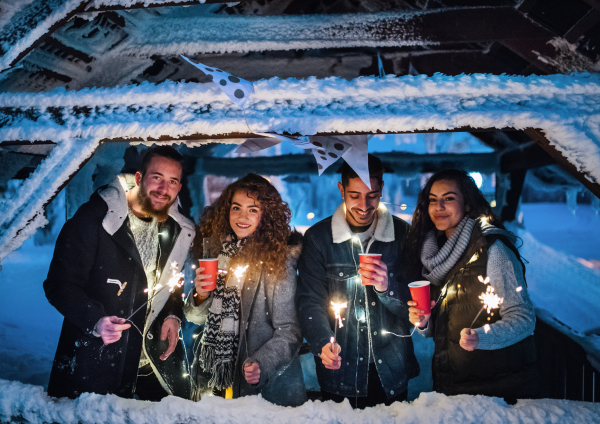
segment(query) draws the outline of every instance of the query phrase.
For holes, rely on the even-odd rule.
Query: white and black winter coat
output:
[[[105,346],[102,339],[93,334],[95,324],[104,316],[128,317],[148,300],[146,274],[128,222],[125,177],[120,175],[110,185],[99,190],[65,224],[57,240],[54,254],[44,287],[48,300],[65,317],[49,381],[48,394],[55,397],[76,397],[85,392],[118,395],[129,399],[134,395],[140,358],[143,348],[162,386],[170,394],[189,399],[191,388],[189,378],[183,377],[186,373],[183,349],[180,342],[175,352],[164,362],[158,357],[167,350],[168,342],[160,340],[160,331],[165,318],[172,314],[182,318],[182,288],[171,293],[165,288],[152,299],[148,308],[144,307],[131,318],[132,323],[144,333],[143,337],[133,326],[124,332],[120,340]],[[179,212],[177,202],[169,209],[169,217],[162,227],[159,243],[157,282],[163,287],[171,276],[170,264],[176,262],[181,270],[195,235],[193,223]]]

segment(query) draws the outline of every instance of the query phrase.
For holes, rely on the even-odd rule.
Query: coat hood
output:
[[[120,174],[104,189],[99,191],[99,194],[108,206],[108,211],[102,223],[103,228],[112,236],[123,224],[127,217],[128,205],[126,195],[128,191],[135,187],[135,178],[133,174]],[[170,208],[168,213],[183,229],[190,230],[194,230],[194,223],[179,212],[179,199],[177,199]]]
[[[393,242],[395,239],[395,234],[394,230],[393,217],[383,203],[380,203],[377,212],[377,225],[372,239],[384,242]],[[332,218],[332,227],[333,243],[341,243],[350,239],[353,234],[346,220],[346,208],[345,203],[342,203],[336,210]]]

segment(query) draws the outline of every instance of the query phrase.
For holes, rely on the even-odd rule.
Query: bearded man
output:
[[[100,188],[65,224],[58,238],[44,289],[49,302],[65,317],[51,373],[48,389],[49,396],[74,398],[83,393],[114,394],[122,397],[156,401],[168,395],[190,398],[191,386],[185,366],[183,347],[179,341],[179,331],[183,313],[182,288],[170,291],[168,283],[174,272],[180,272],[194,238],[194,224],[179,212],[177,198],[182,186],[182,157],[173,147],[161,146],[149,150],[143,158],[140,169],[135,175],[119,175],[110,185]]]

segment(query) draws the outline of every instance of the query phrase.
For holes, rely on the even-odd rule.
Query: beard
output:
[[[170,207],[172,206],[176,199],[171,199],[169,196],[169,201],[164,207],[160,209],[156,209],[152,203],[150,196],[150,193],[147,193],[142,181],[139,188],[137,198],[138,196],[138,202],[142,210],[147,216],[155,218],[160,222],[164,222],[168,217],[168,212]]]

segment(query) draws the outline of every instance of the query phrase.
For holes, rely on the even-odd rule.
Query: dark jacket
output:
[[[261,394],[264,399],[272,403],[283,406],[298,406],[306,402],[306,391],[298,352],[302,339],[294,305],[294,297],[296,290],[297,262],[301,249],[300,245],[288,246],[289,251],[286,278],[277,279],[261,264],[251,265],[246,273],[241,291],[240,310],[240,330],[233,385],[233,398]],[[193,303],[193,291],[188,296],[185,307],[185,315],[188,320],[197,324],[203,324],[206,320],[212,301],[212,296],[198,306]],[[243,366],[245,362],[258,362],[261,370],[259,384],[249,385],[243,375]],[[193,374],[196,384],[206,385],[206,376],[202,375],[197,362],[198,358],[194,358]],[[199,400],[202,393],[208,391],[206,387],[195,387],[194,400]]]
[[[403,221],[393,216],[382,206],[378,211],[378,223],[368,251],[382,254],[382,261],[388,266],[389,284],[387,292],[377,293],[372,286],[363,286],[358,273],[361,244],[352,240],[342,204],[333,216],[322,221],[307,230],[299,263],[299,276],[296,302],[299,318],[303,333],[315,358],[318,381],[323,391],[346,396],[366,396],[369,361],[369,336],[372,341],[374,360],[380,379],[388,398],[407,390],[408,380],[419,375],[419,367],[415,357],[411,338],[402,338],[384,333],[384,329],[399,334],[409,334],[412,326],[408,319],[408,308],[405,302],[411,299],[407,284],[411,281],[405,273],[406,266],[401,260],[409,225]],[[347,302],[347,308],[341,310],[345,325],[337,330],[337,342],[341,347],[342,367],[338,370],[329,370],[324,367],[318,355],[334,334],[334,317],[330,301]]]
[[[74,398],[83,393],[114,394],[130,399],[134,394],[139,362],[143,348],[167,393],[189,398],[191,385],[189,380],[182,376],[186,372],[181,343],[167,360],[162,361],[158,358],[167,348],[169,342],[159,340],[163,320],[171,313],[182,318],[182,290],[171,293],[164,289],[152,299],[150,308],[144,307],[131,318],[132,323],[145,334],[144,339],[134,326],[124,332],[120,340],[105,346],[101,338],[93,335],[94,326],[103,317],[112,315],[126,318],[148,300],[146,275],[128,223],[125,192],[118,180],[105,189],[95,193],[91,197],[64,226],[57,240],[54,255],[44,287],[48,300],[65,317],[51,373],[48,390],[49,396]],[[165,285],[170,276],[170,264],[176,260],[180,271],[194,236],[193,224],[177,212],[176,204],[171,208],[170,215],[161,231],[158,269],[163,271],[159,283]],[[117,280],[124,288],[119,296],[120,284],[108,280]]]
[[[487,290],[487,286],[479,281],[478,276],[487,276],[488,249],[496,240],[500,240],[520,258],[518,251],[507,237],[497,234],[483,236],[479,225],[475,225],[470,241],[463,255],[445,277],[447,282],[442,291],[440,301],[432,311],[432,326],[435,348],[432,364],[433,386],[434,391],[450,395],[465,394],[493,396],[512,399],[536,398],[538,389],[537,384],[536,353],[533,335],[528,337],[510,346],[495,350],[481,350],[467,351],[459,345],[461,329],[469,328],[483,305],[478,297]],[[485,323],[492,324],[500,319],[499,309],[492,310],[493,314],[482,313],[471,328],[481,328]]]

